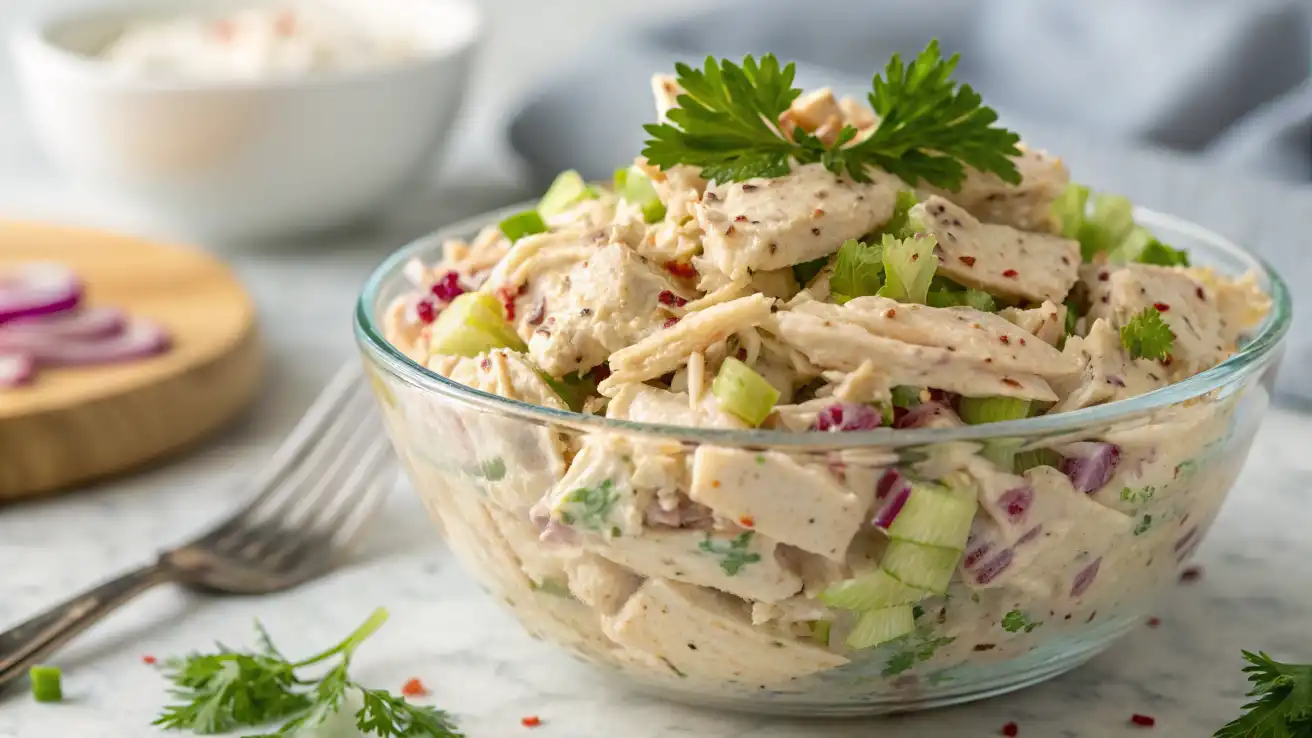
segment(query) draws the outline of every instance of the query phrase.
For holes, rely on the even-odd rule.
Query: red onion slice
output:
[[[1061,470],[1069,478],[1076,489],[1085,493],[1092,493],[1107,483],[1113,475],[1120,460],[1120,449],[1113,444],[1102,442],[1078,442],[1067,445],[1064,450]]]
[[[937,402],[930,401],[922,403],[910,409],[903,415],[895,420],[894,427],[900,429],[921,427],[934,418],[946,413],[951,412],[949,408]]]
[[[1074,578],[1071,590],[1071,597],[1079,597],[1091,586],[1096,578],[1099,571],[1102,558],[1099,557],[1079,571]]]
[[[871,430],[878,428],[882,423],[882,414],[871,405],[856,403],[837,403],[823,409],[818,413],[812,426],[812,430],[820,431],[839,432]]]
[[[30,356],[23,354],[0,354],[0,388],[9,387],[16,387],[30,382],[36,373],[36,365]]]
[[[84,286],[73,272],[60,265],[40,263],[25,265],[19,268],[15,274],[0,280],[0,324],[22,317],[56,314],[76,308],[81,301]]]
[[[912,490],[910,485],[906,484],[890,494],[887,500],[876,514],[872,522],[876,527],[886,530],[892,525],[908,500]]]
[[[68,311],[50,315],[21,317],[12,320],[0,327],[0,350],[4,350],[10,336],[19,336],[19,342],[24,337],[31,337],[55,339],[93,339],[110,337],[121,332],[126,325],[127,317],[120,309],[109,307],[97,307],[84,310]]]
[[[1014,555],[1012,549],[1004,549],[986,562],[977,570],[975,577],[977,583],[983,585],[991,582],[1011,565]]]
[[[1023,520],[1034,499],[1034,490],[1029,485],[1008,490],[999,497],[997,504],[1011,522],[1018,523]]]
[[[28,354],[40,365],[67,366],[113,363],[149,357],[164,352],[171,344],[170,338],[163,328],[150,321],[135,318],[130,320],[120,333],[103,338],[87,340],[61,338],[39,335],[13,334],[4,339],[6,348],[17,348]]]
[[[910,482],[904,477],[903,477],[898,469],[890,467],[884,471],[876,485],[876,500],[885,500],[894,490],[910,489]]]

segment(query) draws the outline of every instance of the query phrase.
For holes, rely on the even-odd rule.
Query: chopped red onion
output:
[[[876,488],[876,500],[882,500],[888,497],[889,494],[895,490],[906,489],[910,489],[910,482],[904,477],[903,477],[898,469],[890,467],[884,471],[877,483]]]
[[[710,523],[712,519],[712,512],[710,508],[681,495],[677,507],[671,510],[666,509],[660,505],[659,501],[653,500],[647,507],[644,513],[645,524],[655,527],[686,528],[694,528],[701,527]]]
[[[83,294],[83,285],[74,273],[65,267],[55,264],[40,263],[20,266],[14,275],[0,279],[0,324],[19,318],[55,314],[75,309],[79,304]]]
[[[23,354],[0,354],[0,388],[20,386],[29,382],[35,376],[36,365],[30,356]]]
[[[1007,569],[1011,564],[1015,556],[1011,549],[1004,549],[983,564],[976,573],[975,577],[978,584],[988,584]]]
[[[974,568],[992,548],[991,542],[985,541],[976,541],[973,533],[968,540],[966,546],[962,561],[962,567],[967,570]]]
[[[1120,458],[1120,448],[1107,442],[1091,442],[1070,443],[1064,450],[1064,457],[1061,468],[1064,474],[1069,477],[1074,487],[1083,493],[1092,493],[1107,483],[1114,473]]]
[[[950,411],[947,407],[937,402],[930,402],[922,403],[910,409],[903,415],[895,420],[894,427],[900,429],[921,427],[927,424],[932,419]]]
[[[1103,558],[1099,557],[1079,571],[1074,578],[1071,590],[1071,597],[1079,597],[1090,587],[1096,578]]]
[[[1025,516],[1034,499],[1034,490],[1030,485],[1006,490],[998,500],[998,505],[1013,523],[1019,523]]]
[[[1036,539],[1042,531],[1042,525],[1040,524],[1031,529],[1018,539],[1015,545],[1018,546],[1026,544]]]
[[[838,432],[871,430],[879,427],[882,422],[882,414],[871,405],[856,403],[838,403],[825,408],[818,413],[812,426],[812,430]]]
[[[458,272],[454,271],[448,271],[432,285],[431,292],[436,298],[444,302],[449,303],[466,291],[464,287],[460,284],[460,276]]]
[[[886,530],[891,526],[907,502],[912,490],[910,485],[904,485],[892,493],[874,517],[873,523],[876,527]]]

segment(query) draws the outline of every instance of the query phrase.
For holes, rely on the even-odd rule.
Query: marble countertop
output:
[[[165,699],[162,681],[140,659],[207,647],[213,640],[247,643],[251,619],[260,618],[286,649],[296,654],[339,638],[378,605],[390,608],[393,620],[358,654],[356,670],[364,683],[397,689],[407,677],[418,676],[433,690],[432,701],[457,714],[470,738],[734,737],[992,736],[1009,720],[1019,723],[1022,737],[1097,738],[1140,734],[1127,720],[1133,712],[1157,717],[1157,736],[1205,737],[1237,713],[1245,688],[1238,651],[1245,648],[1311,661],[1312,575],[1303,567],[1312,554],[1312,507],[1303,498],[1312,480],[1312,418],[1277,409],[1271,413],[1256,442],[1251,459],[1198,559],[1207,570],[1203,580],[1173,590],[1160,605],[1161,627],[1140,629],[1086,666],[1040,686],[974,705],[879,721],[804,723],[693,710],[642,696],[526,635],[460,571],[404,485],[392,496],[363,545],[333,574],[289,593],[257,599],[217,599],[168,588],[152,591],[52,659],[65,670],[67,702],[42,706],[21,695],[0,700],[0,738],[138,738],[157,734],[147,726]],[[231,248],[223,252],[256,297],[270,351],[267,386],[255,408],[230,430],[190,456],[91,490],[0,509],[0,629],[122,569],[147,561],[158,548],[182,540],[244,499],[243,481],[268,454],[339,364],[352,356],[349,320],[352,299],[369,268],[398,245],[441,224],[526,195],[495,131],[504,105],[535,70],[562,59],[568,43],[548,51],[525,41],[552,16],[537,2],[498,0],[487,3],[496,30],[485,55],[479,86],[448,167],[374,229],[270,250]],[[47,170],[17,124],[11,100],[0,79],[0,217],[33,217],[140,230]],[[1126,173],[1124,190],[1159,207],[1202,219],[1215,208],[1178,187],[1147,193]],[[553,12],[569,12],[568,38],[581,39],[620,10],[603,0],[551,3]],[[1076,152],[1072,157],[1107,182],[1118,179],[1113,162]],[[523,715],[540,715],[543,726],[530,732],[518,722]]]

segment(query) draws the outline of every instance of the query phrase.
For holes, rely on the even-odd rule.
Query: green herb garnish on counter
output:
[[[1243,669],[1253,686],[1248,696],[1256,698],[1244,706],[1245,714],[1224,726],[1214,734],[1214,738],[1305,738],[1312,735],[1312,664],[1285,664],[1271,659],[1266,653],[1243,651],[1243,658],[1250,664]]]
[[[349,678],[348,671],[355,650],[387,620],[387,610],[377,609],[368,620],[337,645],[307,659],[291,662],[276,649],[260,624],[256,623],[260,651],[238,653],[220,644],[215,654],[194,653],[164,662],[163,673],[172,683],[171,694],[178,702],[167,706],[152,724],[167,729],[209,735],[285,721],[278,729],[246,738],[274,738],[294,735],[322,724],[339,712],[351,691],[359,692],[363,705],[355,714],[357,728],[363,733],[384,738],[463,738],[447,713],[432,707],[416,705],[385,691],[366,688]],[[305,668],[335,661],[331,669],[318,678],[304,677]]]

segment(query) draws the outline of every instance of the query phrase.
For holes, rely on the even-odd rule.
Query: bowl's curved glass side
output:
[[[981,443],[945,443],[890,450],[867,448],[814,453],[708,444],[667,443],[614,431],[592,432],[493,413],[435,392],[396,371],[362,340],[364,356],[393,441],[425,505],[462,564],[535,635],[560,644],[592,663],[624,671],[648,689],[691,702],[777,713],[852,714],[906,710],[981,698],[1024,686],[1074,667],[1144,619],[1154,595],[1172,582],[1211,524],[1243,462],[1267,402],[1272,363],[1201,398],[1159,409],[1150,416],[1091,426],[1079,433],[1035,434]],[[716,509],[729,517],[710,529],[704,520],[652,522],[646,509],[660,493],[652,469],[669,469],[686,496],[700,462],[764,464],[767,480],[806,470],[816,486],[794,485],[787,493],[803,499],[836,488],[872,503],[876,482],[890,464],[926,479],[949,480],[964,472],[989,500],[1020,484],[1033,488],[1032,504],[1013,515],[1004,504],[981,509],[971,547],[978,552],[959,566],[946,596],[922,600],[914,634],[872,650],[848,651],[841,644],[852,617],[805,597],[846,574],[842,565],[818,553],[804,532],[808,521],[728,514],[729,502]],[[1092,494],[1075,493],[1058,470],[1042,466],[1020,477],[997,467],[1009,454],[1091,440],[1116,444],[1120,463]],[[882,536],[863,526],[840,561],[858,566],[879,556]],[[593,507],[560,508],[564,494],[597,491]],[[814,636],[817,618],[832,622],[829,643]],[[737,490],[749,498],[770,485],[760,480]],[[587,517],[605,507],[604,519]]]

